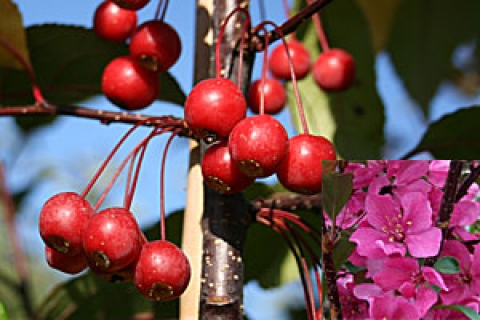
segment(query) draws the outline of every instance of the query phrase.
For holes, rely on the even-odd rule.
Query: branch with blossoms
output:
[[[353,181],[350,196],[336,216],[324,211],[327,233],[336,228],[339,238],[334,244],[333,255],[335,262],[335,280],[343,319],[383,318],[434,319],[479,319],[480,297],[480,235],[474,227],[480,219],[479,187],[477,180],[480,174],[479,162],[434,160],[428,161],[417,161],[399,160],[388,161],[347,162],[341,174],[353,174]],[[323,209],[327,208],[329,200],[324,193],[322,200]],[[337,196],[343,193],[338,186]]]

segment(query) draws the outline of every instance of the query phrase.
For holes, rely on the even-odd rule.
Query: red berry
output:
[[[356,69],[354,60],[350,54],[341,49],[331,49],[320,54],[317,59],[313,67],[313,77],[317,85],[322,89],[326,91],[339,91],[348,89],[353,83],[355,79],[355,69]]]
[[[302,43],[296,40],[291,40],[287,42],[294,69],[295,77],[298,80],[302,79],[307,76],[311,68],[311,57],[309,52]],[[269,58],[269,68],[273,76],[278,79],[291,80],[292,78],[290,70],[290,66],[287,52],[284,45],[282,44],[274,48]]]
[[[102,91],[109,100],[120,108],[127,110],[137,110],[145,108],[154,102],[159,92],[159,79],[157,74],[142,67],[131,57],[127,56],[122,56],[114,59],[107,65],[103,73],[102,80]]]
[[[233,161],[230,155],[227,143],[225,142],[220,142],[209,147],[206,151],[202,160],[202,173],[206,184],[213,189],[220,193],[228,194],[242,191],[251,184],[253,183],[254,179],[243,174],[236,164]]]
[[[300,134],[290,139],[288,151],[286,155],[280,164],[277,169],[277,176],[281,184],[291,191],[304,194],[313,194],[321,191],[322,179],[322,160],[336,160],[336,153],[334,147],[330,141],[324,137],[307,134]]]
[[[188,285],[191,273],[191,268],[188,260],[182,250],[172,243],[164,240],[157,240],[144,245],[135,268],[134,279],[134,283],[140,293],[151,300],[160,301],[164,301],[174,299],[178,297],[184,292]]]
[[[141,65],[155,72],[163,72],[168,70],[180,57],[182,47],[180,38],[175,29],[165,22],[158,20],[152,20],[144,23],[137,28],[131,39],[129,47],[131,56],[135,58]]]
[[[246,102],[242,93],[238,88],[231,80],[224,78],[213,78],[201,81],[194,87],[186,99],[184,111],[186,121],[195,135],[202,139],[212,135],[218,138],[227,137],[234,126],[246,116]]]
[[[114,2],[119,6],[125,9],[132,10],[138,10],[144,7],[150,0],[111,0]]]
[[[82,253],[82,234],[90,218],[93,214],[93,210],[89,202],[75,192],[63,192],[55,195],[46,201],[40,213],[39,222],[39,231],[42,238],[46,245],[51,248],[60,253],[73,256]]]
[[[277,166],[283,158],[287,150],[288,144],[288,135],[285,129],[281,123],[270,115],[259,115],[246,118],[238,123],[233,129],[230,135],[228,144],[231,156],[242,172],[251,177],[265,177],[274,173]]]
[[[252,111],[258,114],[260,111],[261,100],[262,90],[264,93],[264,112],[268,114],[276,114],[283,110],[287,100],[287,96],[285,88],[281,82],[274,78],[266,78],[265,82],[263,87],[261,79],[254,81],[251,85],[249,89],[248,96],[248,105]]]
[[[93,24],[96,34],[105,39],[113,41],[122,42],[131,36],[136,26],[137,20],[137,16],[136,11],[126,10],[116,5],[114,2],[107,0],[100,4],[95,11]]]
[[[69,274],[76,274],[86,269],[88,265],[85,256],[82,252],[78,254],[71,256],[59,253],[46,245],[45,252],[46,260],[50,267]]]
[[[89,263],[92,269],[104,272],[110,272],[120,270],[125,268],[137,260],[143,243],[140,229],[134,217],[131,212],[124,208],[115,207],[102,210],[91,218],[84,232],[83,241],[83,247]]]

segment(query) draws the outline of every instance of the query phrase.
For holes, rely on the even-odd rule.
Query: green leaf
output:
[[[461,305],[442,305],[434,308],[439,309],[445,309],[457,311],[462,313],[470,319],[473,320],[480,320],[480,316],[476,311],[471,308]]]
[[[355,245],[353,242],[349,241],[349,235],[345,234],[346,233],[341,233],[339,240],[337,241],[333,251],[333,258],[335,266],[335,269],[338,270],[345,264],[353,251],[355,247]]]
[[[95,319],[121,319],[132,318],[143,313],[152,313],[156,318],[167,319],[177,319],[178,300],[161,303],[156,303],[147,299],[138,293],[135,287],[132,283],[110,283],[90,273],[58,285],[50,293],[43,301],[36,311],[36,320],[47,320],[66,319],[70,320]]]
[[[244,276],[245,282],[252,280],[257,280],[263,288],[275,287],[283,283],[285,279],[282,279],[281,272],[282,267],[289,256],[289,250],[282,237],[266,226],[257,223],[250,226],[248,230],[244,250],[244,265],[245,271]]]
[[[0,302],[0,320],[8,320],[8,315],[4,306],[3,303]]]
[[[454,7],[455,14],[452,16],[452,0],[406,0],[399,6],[388,44],[387,49],[390,54],[394,65],[405,86],[412,98],[418,102],[423,112],[428,116],[430,102],[437,90],[440,83],[445,80],[452,66],[452,53],[459,45],[472,40],[474,35],[476,16],[474,6],[475,0],[464,0],[456,1]]]
[[[349,173],[327,172],[323,174],[322,181],[322,204],[324,209],[331,220],[334,221],[341,210],[345,205],[348,201],[352,193],[353,187],[353,174]]]
[[[480,152],[480,131],[478,128],[478,119],[480,119],[480,106],[472,106],[444,116],[431,124],[419,143],[406,157],[410,156],[423,151],[429,151],[436,159],[477,159]]]
[[[0,20],[0,66],[20,69],[25,68],[13,54],[11,51],[6,49],[5,46],[6,45],[16,52],[16,53],[26,64],[30,64],[28,51],[26,43],[25,31],[23,27],[22,17],[16,5],[11,0],[0,0],[0,12],[2,13],[2,17]]]
[[[437,260],[434,265],[434,269],[442,273],[447,274],[455,274],[460,272],[459,263],[457,259],[453,257],[449,256],[444,256]]]
[[[101,79],[104,67],[115,57],[128,54],[128,47],[124,44],[106,41],[97,37],[94,31],[83,27],[46,24],[48,25],[32,26],[27,29],[28,44],[33,66],[39,85],[47,100],[56,104],[70,104],[79,102],[95,95],[101,94]],[[0,72],[0,105],[18,105],[31,103],[30,82],[26,72],[4,68]],[[171,75],[163,72],[160,76],[160,93],[158,99],[183,106],[185,95],[179,85]]]
[[[343,92],[331,93],[327,94],[317,87],[311,75],[298,83],[310,131],[315,134],[325,136],[334,142],[338,153],[341,157],[351,159],[369,159],[380,158],[381,148],[384,142],[383,137],[384,116],[383,105],[376,88],[375,63],[375,54],[371,42],[369,25],[358,5],[352,0],[334,1],[321,11],[322,22],[332,48],[342,48],[352,55],[356,63],[356,83],[349,89]],[[304,23],[296,34],[298,39],[304,42],[315,61],[321,51],[318,40],[312,23]],[[289,93],[289,100],[288,104],[296,128],[300,131],[297,108],[292,91],[292,86],[290,82],[287,86]],[[297,9],[300,4],[297,0]]]

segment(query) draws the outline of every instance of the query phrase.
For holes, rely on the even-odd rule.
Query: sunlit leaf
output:
[[[14,68],[22,68],[24,67],[14,55],[10,51],[5,48],[5,45],[14,50],[19,57],[24,60],[25,63],[29,64],[29,56],[26,42],[25,31],[23,25],[22,18],[16,4],[9,0],[0,0],[0,11],[1,15],[0,24],[0,66]]]
[[[452,7],[452,0],[404,0],[399,7],[387,47],[395,67],[411,97],[417,101],[426,115],[428,115],[430,102],[437,90],[439,85],[447,76],[452,64],[452,54],[459,45],[473,40],[475,30],[476,12],[474,6],[475,0],[458,0]]]
[[[430,152],[435,158],[442,159],[477,159],[480,152],[480,131],[478,128],[478,119],[480,119],[480,106],[472,106],[472,107],[459,110],[453,113],[444,116],[431,124],[418,145],[408,154],[411,155],[424,151]]]
[[[27,36],[29,49],[33,66],[39,85],[48,101],[57,104],[69,104],[78,102],[97,94],[101,94],[101,77],[105,66],[116,57],[129,54],[127,45],[103,40],[96,36],[93,30],[76,26],[50,25],[32,26],[27,29]],[[0,104],[7,105],[18,105],[31,103],[30,82],[26,73],[22,71],[3,68],[0,72]],[[169,73],[161,73],[160,78],[160,90],[159,99],[183,106],[185,95],[176,81]]]
[[[383,48],[388,38],[396,11],[398,6],[402,0],[384,0],[380,1],[362,0],[355,0],[362,9],[369,23],[374,49],[377,52]]]

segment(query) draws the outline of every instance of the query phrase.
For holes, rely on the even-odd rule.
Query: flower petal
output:
[[[440,248],[440,244],[442,236],[440,228],[432,227],[423,232],[415,234],[406,234],[405,242],[410,253],[413,257],[420,258],[428,257],[433,256],[437,254]]]

